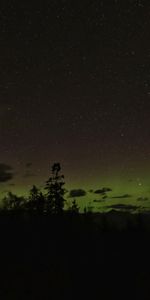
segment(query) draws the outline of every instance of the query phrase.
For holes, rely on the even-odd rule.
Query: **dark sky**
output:
[[[149,1],[135,0],[76,1],[64,0],[38,1],[12,1],[8,0],[0,3],[0,135],[1,163],[6,164],[13,167],[14,177],[13,182],[17,188],[25,188],[33,182],[43,183],[49,172],[50,165],[55,161],[60,161],[68,183],[72,185],[100,184],[103,178],[111,180],[123,178],[140,182],[140,176],[148,183],[148,174],[150,162],[150,5]]]

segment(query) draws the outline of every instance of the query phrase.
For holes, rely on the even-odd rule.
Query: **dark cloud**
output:
[[[69,197],[73,198],[74,197],[82,197],[86,195],[86,191],[82,189],[74,189],[70,191],[69,196]]]
[[[13,168],[9,165],[1,163],[0,164],[0,183],[2,183],[6,182],[10,180],[14,177],[14,174],[12,172]]]
[[[150,199],[147,197],[141,197],[137,198],[137,201],[148,201]]]
[[[93,192],[96,194],[105,194],[106,192],[110,192],[113,190],[111,188],[105,187],[104,188],[96,190],[96,191]]]
[[[121,210],[122,209],[130,210],[134,210],[141,207],[133,205],[119,204],[113,204],[115,205],[107,206],[107,208],[117,209]]]
[[[105,200],[103,199],[95,200],[97,199],[93,200],[94,203],[98,203],[105,202]]]
[[[133,196],[129,194],[126,194],[118,196],[113,196],[112,199],[123,199],[132,197]]]
[[[107,199],[108,197],[105,193],[102,198],[103,199]]]

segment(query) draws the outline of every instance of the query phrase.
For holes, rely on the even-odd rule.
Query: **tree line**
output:
[[[64,177],[61,173],[61,168],[60,163],[53,163],[51,170],[51,174],[46,183],[44,188],[45,192],[43,192],[35,185],[33,185],[29,193],[29,197],[18,196],[10,192],[2,199],[2,210],[11,211],[25,211],[33,213],[46,214],[62,215],[65,210],[65,202],[66,204],[65,196],[66,190],[64,186],[65,184]],[[75,214],[79,213],[79,208],[74,198],[69,206],[68,205],[67,211],[71,213]]]

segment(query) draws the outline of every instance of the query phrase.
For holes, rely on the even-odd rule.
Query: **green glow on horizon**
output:
[[[87,191],[87,196],[76,198],[81,210],[86,206],[92,206],[94,207],[93,211],[101,211],[106,210],[106,207],[115,204],[128,204],[150,208],[150,200],[144,201],[137,201],[137,198],[141,197],[145,198],[145,197],[150,199],[149,176],[146,174],[141,174],[140,177],[138,172],[138,176],[134,174],[131,176],[116,174],[113,176],[103,177],[105,176],[97,176],[94,181],[92,177],[87,178],[83,175],[82,179],[78,178],[72,183],[68,180],[67,176],[65,177],[66,185],[66,189],[68,190],[81,188]],[[31,178],[25,181],[21,181],[19,177],[18,181],[18,185],[12,186],[8,186],[7,189],[19,195],[27,196],[33,184],[35,184],[43,190],[46,179],[40,178],[32,178],[33,183],[31,185]],[[94,194],[89,192],[90,189],[97,190],[104,187],[108,187],[112,189],[112,192],[107,193],[108,198],[104,202],[96,203],[92,201],[102,199],[101,195]],[[127,193],[133,197],[122,199],[112,199],[112,197],[117,196],[125,195]],[[0,190],[6,190],[4,184],[2,189]],[[4,197],[4,193],[2,193],[0,198]],[[97,178],[100,178],[99,181]],[[67,200],[67,194],[66,197]]]

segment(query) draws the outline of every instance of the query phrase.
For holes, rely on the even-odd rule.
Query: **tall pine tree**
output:
[[[64,175],[62,175],[60,174],[61,168],[60,163],[54,163],[52,167],[51,175],[47,182],[46,181],[46,185],[45,189],[47,190],[47,212],[50,213],[57,214],[61,215],[63,212],[65,200],[64,197],[65,192],[64,185],[65,184],[64,179]]]

